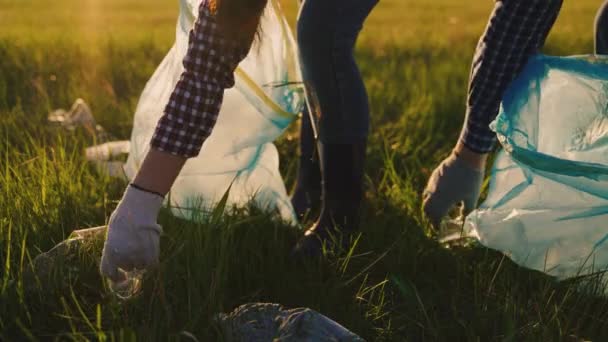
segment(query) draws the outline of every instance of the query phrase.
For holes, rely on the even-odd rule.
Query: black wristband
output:
[[[162,198],[166,197],[165,196],[157,192],[146,189],[139,186],[133,183],[131,183],[128,185],[138,190],[152,194],[159,196]]]

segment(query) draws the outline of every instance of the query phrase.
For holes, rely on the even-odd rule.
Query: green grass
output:
[[[471,54],[493,2],[438,0],[383,0],[368,22],[357,51],[372,103],[373,125],[366,175],[366,198],[362,235],[352,255],[329,255],[321,264],[299,265],[289,259],[289,250],[301,232],[249,207],[223,220],[195,223],[180,221],[163,212],[159,220],[166,232],[162,239],[162,263],[159,270],[147,276],[142,295],[125,303],[118,302],[105,288],[94,264],[100,253],[99,246],[66,264],[39,289],[28,289],[22,280],[33,257],[66,238],[73,229],[103,225],[120,197],[124,184],[97,173],[82,157],[82,148],[92,143],[82,132],[63,133],[44,124],[49,109],[68,106],[79,96],[89,102],[99,122],[117,138],[128,138],[134,105],[146,81],[171,44],[177,7],[174,1],[96,0],[78,1],[0,0],[0,263],[0,340],[104,339],[179,340],[189,331],[201,341],[218,340],[213,315],[247,302],[262,301],[315,308],[371,341],[458,341],[560,341],[572,334],[599,342],[608,338],[608,300],[575,292],[573,284],[556,282],[540,273],[519,268],[502,255],[480,247],[446,248],[424,234],[426,227],[420,214],[420,193],[431,170],[453,145],[461,126]],[[598,1],[582,0],[567,2],[546,50],[555,54],[589,53],[592,48],[592,22]],[[283,175],[292,185],[296,166],[297,137],[293,128],[279,143]],[[289,3],[290,18],[294,18],[294,5]]]

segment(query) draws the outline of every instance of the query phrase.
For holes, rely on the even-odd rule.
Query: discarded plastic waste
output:
[[[363,342],[364,340],[336,322],[313,310],[306,308],[299,308],[288,310],[277,304],[263,303],[248,303],[240,306],[228,314],[219,314],[216,319],[220,325],[223,335],[223,339],[228,342],[286,341],[295,342],[315,341],[322,342],[340,341]]]
[[[493,166],[489,192],[485,202],[466,218],[467,233],[489,247],[503,252],[520,265],[547,273],[560,279],[590,274],[608,268],[608,58],[599,56],[553,57],[539,55],[531,60],[505,94],[500,114],[492,125],[504,150],[498,156]]]
[[[128,181],[124,171],[124,162],[118,161],[106,161],[92,160],[91,162],[95,165],[97,170],[99,173],[108,175],[108,176],[121,179],[125,181]]]
[[[126,180],[127,178],[124,169],[125,162],[118,160],[112,160],[115,158],[119,158],[128,154],[130,147],[130,141],[114,141],[90,147],[85,149],[85,158],[95,164],[99,172],[104,173],[112,177],[120,178]]]
[[[70,130],[74,130],[78,127],[83,127],[90,136],[94,138],[98,142],[104,142],[111,139],[105,130],[101,126],[97,124],[90,108],[84,100],[79,98],[74,103],[69,111],[65,111],[64,109],[58,109],[50,113],[48,117],[48,121],[53,124],[59,125],[64,128]]]
[[[125,140],[126,141],[114,141],[101,144],[86,148],[85,151],[85,156],[87,160],[109,160],[113,157],[121,156],[119,155],[124,154],[128,154],[130,147],[130,142]]]
[[[134,270],[136,271],[126,272],[125,275],[125,279],[120,282],[114,282],[108,279],[108,285],[112,292],[118,297],[125,300],[133,297],[140,293],[142,287],[142,283],[143,277],[145,270]]]
[[[91,264],[97,263],[96,258],[90,257],[92,255],[91,250],[98,244],[100,247],[103,243],[105,227],[97,227],[95,228],[85,229],[72,232],[68,238],[48,251],[37,256],[32,261],[31,268],[27,268],[23,275],[23,281],[25,289],[33,289],[40,285],[43,289],[52,284],[65,282],[70,273],[79,272],[76,265],[81,265],[84,259],[88,260]]]
[[[198,157],[190,159],[175,182],[168,197],[174,215],[188,219],[194,219],[206,214],[197,210],[209,208],[219,201],[231,184],[227,208],[237,205],[243,205],[253,198],[258,207],[278,211],[282,218],[295,222],[295,218],[279,168],[278,151],[272,142],[281,135],[302,109],[305,101],[299,71],[296,49],[288,24],[279,8],[278,1],[272,0],[269,4],[262,19],[262,37],[236,71],[236,87],[225,92],[223,105],[212,135],[206,141]],[[183,69],[182,60],[187,49],[189,31],[197,14],[199,0],[181,0],[181,10],[177,27],[176,42],[145,87],[137,107],[131,139],[130,153],[124,170],[130,180],[134,177],[148,150],[149,142],[166,103]]]
[[[68,238],[54,247],[50,250],[35,257],[33,260],[31,272],[24,274],[24,283],[30,287],[39,282],[44,285],[49,282],[58,270],[63,267],[73,267],[76,262],[76,259],[84,255],[98,255],[92,251],[101,248],[106,235],[107,226],[98,227],[76,230],[72,232]],[[109,288],[120,298],[127,299],[138,294],[141,289],[142,279],[144,272],[137,270],[125,273],[125,280],[119,283],[115,283],[109,280],[108,281]]]
[[[454,218],[447,217],[443,220],[440,225],[438,241],[441,243],[445,243],[456,244],[461,242],[463,238],[466,238],[464,227],[464,218],[462,215]]]
[[[48,118],[49,122],[60,124],[62,126],[69,129],[74,129],[79,126],[85,126],[86,128],[94,130],[96,126],[95,120],[89,107],[84,100],[79,98],[74,103],[69,111],[61,109],[56,110],[50,114]]]
[[[107,174],[112,177],[127,179],[124,170],[124,161],[130,149],[130,141],[108,141],[112,138],[101,126],[97,124],[91,110],[84,100],[77,99],[69,111],[58,109],[49,114],[48,121],[53,124],[58,125],[66,129],[71,131],[80,127],[84,129],[94,141],[101,144],[89,147],[85,149],[85,158],[94,164],[99,172]],[[112,159],[123,157],[121,161]]]
[[[145,272],[144,270],[136,270],[129,272],[124,272],[125,278],[122,282],[114,282],[108,279],[109,288],[119,297],[123,299],[128,299],[138,294],[141,289],[142,279]],[[72,240],[77,240],[83,245],[90,245],[96,241],[103,241],[105,238],[107,226],[101,226],[99,227],[91,228],[74,231],[71,236],[73,236]]]

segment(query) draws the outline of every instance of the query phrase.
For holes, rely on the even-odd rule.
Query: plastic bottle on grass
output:
[[[142,287],[143,277],[146,270],[136,270],[129,272],[124,272],[124,280],[119,282],[115,282],[109,279],[108,280],[108,285],[111,291],[118,297],[122,299],[128,299],[133,297],[137,295],[141,291]]]

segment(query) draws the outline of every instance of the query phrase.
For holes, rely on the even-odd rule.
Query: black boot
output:
[[[300,155],[298,172],[296,184],[292,194],[291,201],[297,216],[301,220],[310,215],[310,213],[319,207],[321,200],[321,175],[319,158],[317,152],[314,134],[309,114],[305,111],[302,117],[300,133]]]
[[[329,249],[340,248],[347,249],[352,235],[358,228],[360,207],[363,196],[362,182],[363,181],[366,141],[363,140],[353,144],[325,144],[319,143],[319,150],[323,179],[322,207],[319,219],[310,229],[306,231],[304,237],[300,239],[294,250],[296,256],[312,257],[321,256],[324,246]]]

